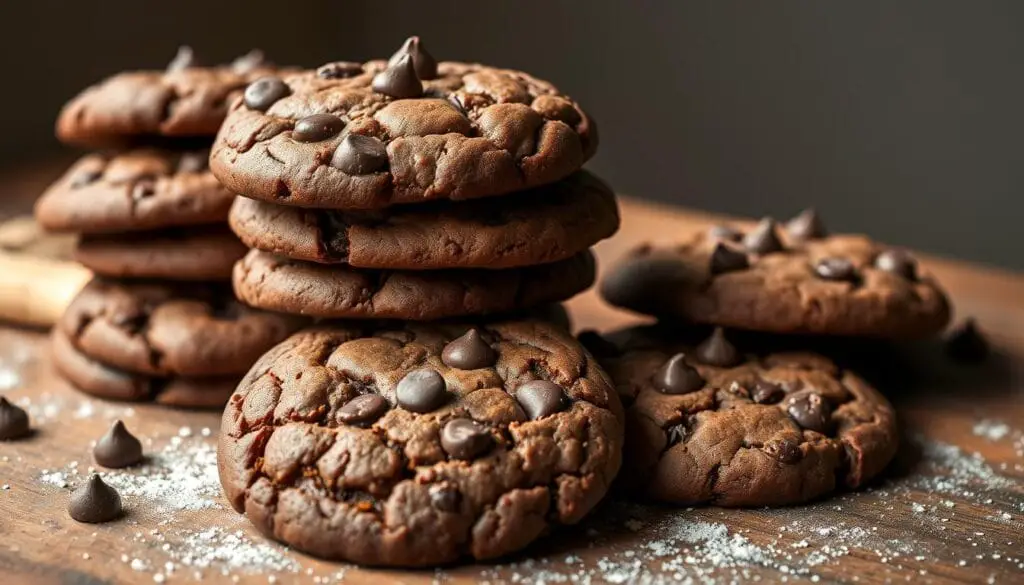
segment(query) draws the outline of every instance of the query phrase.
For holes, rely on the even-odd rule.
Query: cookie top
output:
[[[110,233],[224,222],[235,196],[221,185],[208,169],[208,150],[178,151],[150,149],[138,149],[109,154],[90,154],[79,160],[36,201],[35,214],[38,221],[47,230],[59,232]]]
[[[773,353],[770,347],[754,348],[736,347],[719,328],[705,339],[694,338],[694,331],[663,325],[631,328],[610,334],[602,342],[591,334],[584,338],[612,379],[626,407],[627,437],[622,483],[627,489],[655,500],[683,505],[707,503],[724,506],[786,505],[807,501],[842,487],[857,488],[879,473],[895,455],[898,439],[894,410],[884,397],[855,374],[841,369],[827,358],[809,353]]]
[[[230,226],[247,246],[297,259],[326,263],[346,263],[354,267],[417,270],[453,268],[505,268],[554,262],[579,253],[618,230],[619,218],[614,195],[603,182],[588,173],[579,172],[562,181],[502,200],[494,199],[455,203],[442,202],[377,211],[349,212],[286,207],[239,197],[231,210]]]
[[[621,406],[604,372],[571,336],[554,325],[536,321],[508,321],[481,325],[398,324],[361,327],[340,324],[319,326],[296,334],[265,355],[244,378],[224,411],[219,446],[219,475],[229,502],[266,534],[316,556],[370,565],[433,566],[464,558],[490,559],[523,548],[553,525],[576,523],[603,497],[620,465],[622,438]]]
[[[597,148],[596,126],[577,104],[548,83],[521,72],[473,64],[444,62],[417,72],[410,57],[398,54],[396,62],[330,63],[315,71],[262,79],[247,88],[245,97],[234,100],[211,154],[211,169],[235,193],[279,204],[338,209],[368,209],[439,199],[462,200],[510,193],[559,180],[578,170]]]
[[[120,234],[88,234],[81,237],[74,251],[74,259],[99,275],[122,278],[152,278],[189,281],[230,280],[233,264],[246,253],[247,249],[223,224],[187,228],[172,228],[156,231],[133,232]]]
[[[85,355],[117,368],[132,372],[160,376],[176,375],[193,376],[244,373],[266,351],[306,323],[301,318],[253,309],[237,302],[228,283],[127,282],[97,278],[89,282],[70,303],[58,325],[74,346]]]
[[[226,114],[230,103],[251,81],[279,71],[266,62],[261,52],[253,51],[228,65],[204,67],[198,65],[191,49],[183,47],[164,71],[136,71],[120,73],[86,89],[63,107],[56,124],[57,137],[64,142],[93,147],[137,142],[141,138],[168,137],[177,138],[215,135]]]
[[[690,236],[675,246],[659,248],[647,245],[637,248],[609,272],[599,287],[602,296],[611,304],[649,315],[679,317],[694,322],[767,332],[905,338],[930,336],[942,330],[949,318],[949,303],[937,283],[908,252],[886,246],[859,235],[824,235],[821,225],[810,237],[802,232],[798,221],[782,231],[768,217],[752,229],[722,225]]]
[[[549,264],[500,270],[471,270],[398,271],[348,268],[293,260],[253,249],[235,265],[233,279],[235,294],[243,303],[269,310],[318,317],[361,319],[402,319],[418,321],[477,315],[506,313],[567,299],[589,287],[595,279],[595,263],[589,251]]]

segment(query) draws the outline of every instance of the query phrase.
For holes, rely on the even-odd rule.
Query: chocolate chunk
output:
[[[253,49],[247,53],[235,59],[231,64],[231,68],[234,73],[241,75],[245,75],[250,73],[257,68],[265,65],[267,61],[263,52],[257,49]]]
[[[760,255],[764,255],[780,251],[784,249],[777,233],[777,225],[774,219],[765,216],[751,232],[744,237],[743,244],[748,251]]]
[[[351,175],[364,175],[382,170],[388,165],[388,155],[385,143],[374,137],[352,134],[348,134],[338,146],[331,160],[331,166]]]
[[[411,371],[398,383],[396,391],[397,403],[404,409],[412,412],[423,413],[431,412],[444,404],[447,398],[447,392],[444,378],[437,371],[426,369]]]
[[[367,426],[373,423],[389,410],[390,405],[386,399],[376,394],[363,394],[352,399],[339,409],[337,413],[337,420],[347,424],[357,426]]]
[[[411,56],[417,76],[423,80],[433,79],[437,77],[438,64],[436,60],[427,52],[418,36],[411,36],[405,41],[403,45],[388,61],[389,66],[394,65],[403,57],[407,55]]]
[[[679,353],[670,358],[654,375],[653,380],[655,387],[664,394],[685,394],[699,390],[704,387],[705,381],[696,369],[686,363],[685,354]]]
[[[482,338],[478,330],[473,328],[460,337],[447,344],[442,351],[442,362],[450,367],[465,370],[471,370],[493,366],[497,358],[497,354]]]
[[[903,250],[887,250],[880,253],[875,259],[874,264],[877,269],[899,275],[909,280],[917,280],[916,262],[912,256]]]
[[[292,138],[297,141],[306,143],[323,141],[340,133],[344,128],[345,124],[343,120],[334,114],[315,114],[299,119],[295,124],[292,134]]]
[[[697,347],[695,352],[697,359],[703,363],[720,367],[731,367],[740,363],[743,359],[736,347],[726,339],[723,328],[716,327],[710,337],[703,342]]]
[[[88,171],[77,173],[73,178],[70,184],[71,188],[80,188],[88,185],[98,180],[102,176],[102,172],[97,170],[88,170]]]
[[[179,47],[175,56],[168,65],[166,69],[166,73],[173,73],[198,66],[198,63],[192,48],[188,46]]]
[[[68,510],[70,517],[78,522],[89,523],[100,523],[110,521],[120,516],[122,512],[121,499],[117,491],[103,482],[99,475],[93,474],[86,482],[71,494]]]
[[[786,438],[778,441],[774,441],[770,442],[764,446],[764,451],[770,456],[786,464],[792,464],[798,462],[804,457],[798,443],[790,439]]]
[[[457,459],[469,460],[487,451],[493,446],[494,440],[486,427],[470,419],[458,418],[449,421],[443,428],[441,432],[441,444],[446,453]]]
[[[317,69],[317,74],[320,78],[327,79],[342,79],[354,77],[364,72],[362,64],[353,62],[340,61],[325,64]]]
[[[208,167],[209,155],[208,151],[200,151],[198,152],[190,152],[182,154],[178,161],[177,170],[178,173],[197,173],[205,171]]]
[[[456,487],[449,485],[434,485],[429,488],[429,493],[432,507],[440,511],[448,513],[455,513],[459,511],[461,505],[462,497]]]
[[[820,259],[814,266],[814,272],[821,278],[825,280],[836,281],[855,281],[857,277],[856,271],[851,261],[845,258],[834,257]]]
[[[808,208],[790,220],[786,225],[787,234],[793,239],[797,241],[803,241],[823,238],[828,235],[827,231],[817,212],[812,208]]]
[[[714,239],[735,242],[739,242],[743,237],[743,233],[739,230],[727,225],[716,225],[709,229],[708,236]]]
[[[253,110],[265,112],[275,103],[281,99],[292,94],[291,88],[280,78],[268,76],[258,79],[247,86],[244,92],[243,97],[244,102],[247,107]]]
[[[143,456],[142,444],[136,437],[129,432],[121,420],[116,420],[106,434],[98,440],[93,449],[94,460],[100,465],[109,468],[121,468],[130,466],[140,462]]]
[[[26,411],[10,402],[4,397],[0,396],[0,440],[8,440],[21,438],[30,435],[30,430],[29,418]]]
[[[790,416],[803,428],[826,434],[831,425],[831,407],[819,394],[809,393],[791,400],[787,410]]]
[[[522,408],[531,420],[536,420],[562,411],[566,405],[566,398],[561,387],[549,381],[541,380],[534,380],[521,385],[516,389],[515,396]]]
[[[990,352],[989,344],[979,330],[973,318],[967,318],[963,324],[952,332],[946,340],[945,347],[947,354],[955,361],[962,363],[978,363],[984,361]]]
[[[578,341],[595,357],[613,357],[621,354],[619,348],[614,344],[606,339],[597,332],[591,329],[587,329],[580,332],[577,336]]]
[[[745,253],[733,249],[720,242],[716,246],[710,258],[710,274],[715,275],[745,269],[749,267],[749,263]]]
[[[372,82],[373,91],[398,99],[414,98],[419,97],[423,94],[423,85],[417,76],[411,56],[406,54],[400,57],[394,64],[390,64],[386,69],[375,76]]]
[[[784,398],[786,393],[780,385],[763,380],[758,380],[754,385],[751,395],[752,400],[759,404],[775,404],[779,402]]]

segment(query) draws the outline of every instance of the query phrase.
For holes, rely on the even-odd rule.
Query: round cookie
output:
[[[267,310],[318,317],[365,319],[402,319],[418,321],[509,312],[569,298],[589,287],[595,278],[595,261],[589,251],[555,263],[501,270],[389,271],[355,269],[338,266],[328,266],[284,258],[253,249],[235,267],[233,278],[235,294],[244,303]]]
[[[36,201],[35,214],[38,222],[49,231],[87,233],[112,233],[204,224],[220,223],[226,220],[234,195],[222,186],[207,168],[208,151],[175,151],[139,148],[110,155],[95,154],[87,155],[75,164]]]
[[[604,496],[619,467],[622,443],[621,406],[605,374],[571,336],[556,326],[538,321],[508,321],[476,326],[453,324],[323,325],[296,334],[265,355],[239,385],[224,411],[218,452],[220,477],[228,501],[266,535],[317,556],[379,566],[436,566],[463,558],[492,559],[522,548],[554,526],[579,522]]]
[[[577,170],[594,154],[598,142],[595,122],[574,102],[550,84],[521,72],[465,63],[445,62],[417,69],[401,50],[392,66],[383,61],[328,64],[314,71],[259,80],[248,88],[243,99],[234,100],[211,154],[211,170],[232,192],[278,204],[337,209],[370,209],[440,199],[461,200],[506,194],[557,181]]]
[[[841,488],[858,488],[882,471],[895,454],[898,437],[894,410],[885,398],[855,374],[841,369],[828,359],[812,353],[747,352],[733,345],[720,328],[705,339],[692,339],[691,332],[663,325],[638,327],[617,332],[604,339],[591,335],[585,340],[612,379],[626,407],[626,448],[621,483],[629,492],[659,501],[682,505],[709,504],[724,506],[776,506],[805,502]]]
[[[295,259],[327,263],[347,264],[359,268],[426,270],[450,268],[507,268],[555,262],[580,253],[599,241],[610,236],[618,229],[619,219],[614,195],[606,185],[591,174],[581,171],[564,180],[511,197],[455,203],[442,202],[377,211],[350,212],[289,207],[238,197],[230,211],[230,226],[247,246]]]
[[[121,234],[85,235],[80,239],[74,252],[74,259],[99,275],[124,278],[156,278],[187,281],[226,280],[230,278],[234,263],[245,255],[247,249],[227,227],[218,225]]]
[[[96,278],[87,284],[72,301],[62,316],[58,326],[76,349],[88,357],[122,370],[156,376],[207,376],[244,373],[264,353],[303,325],[305,319],[253,309],[237,302],[228,283],[127,282]]]
[[[676,317],[699,323],[766,332],[902,338],[926,337],[941,332],[950,317],[948,301],[935,280],[918,266],[912,255],[857,235],[826,235],[815,218],[816,230],[808,235],[800,222],[811,212],[805,212],[782,231],[768,218],[750,230],[722,225],[691,236],[676,246],[657,248],[647,245],[639,247],[611,269],[600,285],[600,295],[613,305],[650,315]]]
[[[199,378],[156,378],[130,373],[107,366],[78,352],[67,337],[59,328],[54,328],[52,338],[52,353],[54,365],[59,373],[78,390],[100,398],[122,401],[151,401],[165,406],[201,409],[222,409],[238,382],[238,376]]]

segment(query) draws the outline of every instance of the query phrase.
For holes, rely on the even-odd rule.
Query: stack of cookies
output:
[[[221,407],[242,374],[261,354],[299,327],[301,320],[245,307],[235,301],[228,281],[233,265],[246,251],[225,225],[234,196],[208,171],[208,149],[232,99],[253,80],[272,71],[255,51],[224,67],[196,67],[190,49],[183,48],[165,71],[124,72],[86,90],[63,109],[57,123],[57,136],[66,143],[100,150],[81,159],[39,199],[35,210],[38,222],[49,231],[80,233],[74,257],[96,275],[75,298],[54,330],[54,358],[60,373],[81,391],[111,399],[146,400],[183,407]]]

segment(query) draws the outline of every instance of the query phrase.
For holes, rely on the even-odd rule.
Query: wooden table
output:
[[[411,572],[369,570],[323,562],[265,541],[221,500],[212,467],[218,416],[102,402],[76,393],[51,373],[44,332],[0,327],[0,391],[29,406],[38,431],[32,439],[0,446],[0,584],[203,583],[312,583],[545,582],[549,583],[716,582],[827,582],[1024,583],[1024,383],[1024,276],[934,258],[928,263],[946,285],[961,315],[975,315],[996,346],[996,354],[980,367],[956,366],[945,359],[936,344],[907,348],[882,348],[867,360],[880,365],[877,382],[897,405],[907,437],[885,478],[863,492],[846,494],[809,505],[776,510],[674,509],[609,502],[581,526],[559,531],[519,556],[496,563]],[[70,485],[82,480],[90,463],[90,441],[99,437],[114,418],[121,418],[146,441],[152,462],[139,470],[107,474],[123,483],[127,517],[115,523],[92,526],[71,522],[65,511]],[[605,266],[636,242],[652,236],[669,242],[678,231],[709,221],[707,216],[624,200],[622,233],[597,248]],[[591,291],[569,303],[577,328],[610,329],[637,320],[602,305]]]

